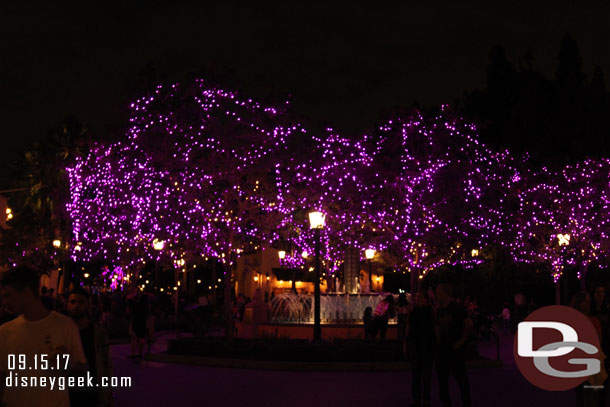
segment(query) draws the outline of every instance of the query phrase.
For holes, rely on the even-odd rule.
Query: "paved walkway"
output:
[[[298,372],[216,368],[198,366],[170,364],[128,359],[129,344],[114,344],[112,348],[115,375],[132,376],[132,388],[116,390],[116,407],[141,405],[178,407],[183,406],[232,406],[247,407],[270,406],[310,407],[329,406],[369,407],[374,406],[410,406],[410,372]],[[513,338],[504,337],[500,354],[506,366],[500,368],[474,369],[469,372],[473,398],[473,406],[488,407],[496,406],[569,407],[575,406],[575,392],[548,392],[537,389],[524,379],[515,366],[510,347]],[[151,349],[153,353],[164,351],[168,340],[176,336],[168,333],[163,335]],[[459,405],[459,391],[453,382],[451,391],[457,407]],[[433,385],[433,405],[438,406],[438,389],[434,380]],[[483,354],[491,353],[495,359],[495,347],[483,347]]]

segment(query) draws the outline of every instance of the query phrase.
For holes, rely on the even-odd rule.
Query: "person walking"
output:
[[[589,377],[587,381],[577,387],[577,407],[597,407],[600,396],[600,390],[597,388],[604,383],[608,377],[607,373],[604,367],[605,354],[601,349],[600,356],[601,371],[595,375]],[[579,291],[572,297],[571,306],[586,316],[592,323],[599,337],[601,343],[603,343],[602,328],[600,321],[597,316],[592,315],[591,310],[591,298],[588,292],[584,291]]]
[[[388,327],[389,319],[395,317],[395,302],[393,296],[389,293],[383,300],[379,302],[373,314],[373,331],[372,335],[374,339],[378,331],[381,339],[385,339],[385,335]]]
[[[30,366],[28,376],[41,384],[40,377],[48,377],[49,371],[34,366],[34,359],[46,354],[50,364],[58,360],[67,360],[67,372],[56,370],[56,374],[78,375],[87,372],[87,362],[76,323],[69,317],[46,308],[39,295],[39,272],[27,266],[18,266],[3,273],[0,279],[2,304],[11,314],[18,315],[18,317],[0,326],[0,378],[0,404],[14,407],[21,406],[27,407],[38,406],[69,407],[70,403],[68,389],[51,389],[45,386],[31,387],[7,386],[5,378],[15,380],[14,367],[8,366],[9,355],[23,355]]]
[[[401,292],[398,297],[396,304],[397,326],[397,337],[399,341],[403,341],[405,338],[407,326],[408,313],[409,309],[409,304],[405,293]]]
[[[605,355],[610,355],[610,307],[606,295],[606,287],[602,284],[596,284],[593,289],[591,297],[592,297],[591,315],[595,317],[599,320],[601,327],[601,347]],[[598,407],[605,407],[607,398],[608,388],[610,385],[610,380],[607,378],[604,382],[604,389],[599,390],[598,401]],[[604,364],[606,372],[610,370],[610,361],[607,356]]]
[[[470,387],[465,364],[465,345],[473,331],[473,324],[468,316],[465,308],[455,300],[451,286],[447,284],[439,284],[436,289],[436,296],[439,306],[437,313],[439,332],[439,340],[437,364],[437,371],[441,402],[443,407],[451,407],[451,400],[449,392],[449,379],[450,373],[454,376],[459,387],[463,407],[471,407]]]
[[[406,335],[407,353],[412,364],[412,393],[413,407],[422,407],[431,405],[431,392],[432,370],[434,354],[437,346],[438,336],[438,328],[435,311],[430,304],[425,291],[418,291],[415,295],[415,305],[412,309],[408,317]]]
[[[141,358],[143,355],[143,351],[146,340],[146,322],[148,315],[148,304],[147,297],[137,291],[136,287],[130,296],[131,297],[128,301],[128,312],[130,319],[129,331],[131,342],[131,354],[127,357],[132,358]]]
[[[70,292],[67,303],[67,311],[79,328],[80,336],[83,347],[88,363],[88,369],[95,383],[99,385],[102,377],[112,377],[112,365],[110,353],[110,345],[108,337],[104,329],[98,324],[92,321],[89,314],[90,294],[80,286]],[[113,406],[112,387],[90,387],[82,388],[76,387],[70,389],[71,407],[85,406],[90,407],[109,407]]]

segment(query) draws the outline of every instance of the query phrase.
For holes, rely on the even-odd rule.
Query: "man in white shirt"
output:
[[[0,326],[0,399],[5,407],[36,406],[70,407],[67,381],[63,389],[59,388],[59,377],[68,375],[69,371],[85,370],[87,362],[80,339],[78,327],[71,318],[47,309],[43,304],[39,295],[39,276],[36,271],[26,266],[20,266],[3,273],[0,279],[0,294],[2,298],[2,304],[10,313],[20,316]],[[24,377],[31,382],[33,377],[37,377],[38,387],[22,387]],[[51,390],[51,381],[55,378],[54,388]],[[45,358],[49,363],[44,363]]]

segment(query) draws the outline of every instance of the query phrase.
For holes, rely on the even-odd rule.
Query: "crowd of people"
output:
[[[67,375],[77,376],[90,375],[95,379],[113,374],[107,330],[117,325],[117,318],[126,317],[124,323],[131,339],[131,358],[142,358],[145,346],[154,336],[154,330],[160,316],[178,317],[196,333],[199,325],[210,325],[213,311],[212,300],[206,293],[178,296],[159,296],[133,288],[125,292],[93,292],[77,287],[65,294],[59,295],[52,290],[39,287],[39,274],[29,267],[19,266],[2,274],[0,281],[2,304],[0,311],[0,375],[9,375],[9,355],[70,355]],[[506,301],[491,318],[480,313],[477,300],[469,297],[457,299],[450,284],[440,283],[435,290],[418,291],[409,301],[405,293],[385,296],[375,308],[368,307],[363,314],[364,335],[367,340],[385,339],[390,320],[396,319],[397,337],[412,365],[411,389],[414,406],[430,406],[433,368],[436,372],[440,399],[443,406],[450,406],[449,379],[452,375],[459,386],[462,406],[471,406],[470,387],[466,367],[469,340],[482,333],[476,330],[496,319],[498,330],[506,335],[514,334],[517,324],[536,308],[532,300],[526,306],[524,296],[517,294],[513,308]],[[604,356],[610,355],[610,306],[604,285],[598,284],[591,292],[579,291],[573,297],[571,306],[588,317],[598,333],[602,350],[602,372],[590,378],[577,389],[577,406],[606,406],[609,362]],[[112,406],[112,391],[108,388],[72,388],[69,392],[48,394],[38,388],[0,388],[0,398],[6,405],[65,405],[80,406]],[[233,317],[235,321],[251,320],[257,322],[268,321],[270,297],[265,298],[259,289],[251,300],[240,293],[233,301]],[[171,302],[180,297],[176,315],[176,305]],[[179,324],[179,320],[170,320],[170,324]]]
[[[109,342],[106,332],[95,320],[91,312],[91,298],[89,293],[80,287],[73,290],[63,298],[62,313],[54,310],[59,304],[49,302],[49,293],[40,296],[38,272],[28,267],[20,266],[3,273],[0,282],[4,323],[0,327],[0,398],[3,406],[113,406],[112,387],[103,386],[104,380],[112,377],[112,367]],[[102,386],[74,386],[61,390],[57,388],[53,390],[42,382],[70,378],[76,383],[85,383],[90,376],[93,384]],[[27,374],[29,384],[35,383],[30,379],[36,379],[36,386],[7,385],[7,383],[21,383]]]
[[[432,371],[435,360],[441,401],[444,406],[450,406],[449,381],[450,374],[454,376],[460,389],[462,406],[471,406],[470,387],[466,370],[466,343],[473,333],[473,323],[464,304],[456,301],[451,285],[439,284],[436,288],[436,294],[433,302],[428,292],[421,290],[416,293],[412,302],[408,302],[405,294],[401,293],[395,302],[394,295],[388,295],[373,309],[369,306],[364,312],[363,319],[366,339],[385,338],[390,318],[396,318],[398,339],[404,342],[404,350],[412,364],[412,390],[413,406],[429,406],[431,402]]]

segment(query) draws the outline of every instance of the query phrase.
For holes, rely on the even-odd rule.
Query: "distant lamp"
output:
[[[89,273],[84,273],[83,277],[84,275],[84,278],[89,278]]]
[[[471,254],[472,257],[477,257],[479,254],[479,250],[477,249],[472,249]]]
[[[257,282],[259,281],[259,279],[258,275],[255,275],[254,277],[254,281]]]
[[[308,257],[308,253],[307,251],[303,251],[301,255],[302,255],[303,258],[307,258]]]
[[[57,239],[54,239],[52,243],[55,248],[60,248],[61,246],[61,241]]]
[[[284,259],[286,255],[286,251],[282,250],[280,250],[279,252],[278,250],[278,255],[280,259]]]
[[[558,234],[557,237],[559,246],[568,246],[570,242],[570,234]]]
[[[153,248],[158,251],[163,250],[164,246],[164,242],[163,240],[159,240],[155,238],[153,241]]]
[[[375,254],[375,250],[373,249],[366,249],[365,252],[365,256],[367,260],[373,259]]]
[[[310,212],[309,214],[310,226],[311,229],[320,229],[324,227],[325,225],[325,214],[324,214],[320,212]]]
[[[12,209],[10,208],[6,208],[6,220],[11,220],[13,217]]]

